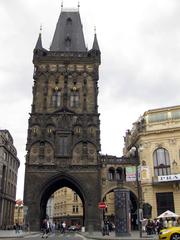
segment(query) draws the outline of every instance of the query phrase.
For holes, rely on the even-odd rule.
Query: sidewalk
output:
[[[127,240],[141,240],[139,239],[148,240],[159,240],[158,235],[148,235],[145,233],[144,232],[142,238],[140,238],[139,233],[139,231],[132,231],[130,236],[115,236],[115,232],[110,232],[110,235],[108,235],[102,236],[102,233],[100,232],[90,232],[92,233],[88,232],[80,233],[80,234],[88,239],[97,239],[102,240],[100,239],[113,240],[120,240],[118,239],[124,240],[122,239]]]
[[[17,234],[15,230],[0,230],[0,238],[22,238],[27,235],[31,235],[36,233],[34,232],[28,232],[20,230],[19,234],[18,232]]]

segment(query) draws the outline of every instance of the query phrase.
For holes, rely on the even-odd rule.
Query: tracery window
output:
[[[52,99],[52,106],[55,107],[60,107],[61,103],[61,91],[60,90],[56,90],[53,92]]]
[[[155,176],[170,175],[170,165],[169,152],[164,148],[159,148],[155,150],[153,154],[154,166],[154,170]]]
[[[75,107],[79,107],[80,99],[80,95],[78,90],[74,89],[73,89],[70,94],[70,107],[77,108]]]

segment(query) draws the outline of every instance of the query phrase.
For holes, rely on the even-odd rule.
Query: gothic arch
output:
[[[40,224],[42,221],[44,217],[45,219],[46,215],[46,205],[49,198],[52,194],[60,188],[64,187],[68,187],[75,191],[79,196],[83,204],[83,210],[84,220],[85,218],[85,217],[87,205],[85,207],[85,202],[87,203],[89,198],[88,194],[83,186],[79,182],[76,178],[73,177],[68,174],[64,173],[61,173],[47,180],[41,187],[40,192],[36,194],[36,199],[39,199],[40,209]]]

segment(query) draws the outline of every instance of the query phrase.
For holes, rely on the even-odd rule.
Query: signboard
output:
[[[101,209],[103,209],[107,207],[106,203],[104,202],[99,202],[98,207]]]
[[[168,175],[158,176],[158,182],[162,182],[175,181],[179,181],[180,179],[180,174],[176,174],[174,175]]]
[[[136,167],[134,166],[130,166],[132,167],[126,167],[126,180],[127,182],[136,181]]]
[[[146,182],[150,181],[151,180],[150,177],[150,173],[149,166],[141,166],[141,181]]]

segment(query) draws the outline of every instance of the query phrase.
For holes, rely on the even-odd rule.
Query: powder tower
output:
[[[28,125],[27,150],[25,172],[24,199],[24,203],[28,210],[27,217],[31,230],[39,230],[41,225],[42,219],[46,217],[46,205],[50,195],[60,188],[66,186],[77,192],[81,199],[83,204],[83,208],[84,226],[88,229],[98,229],[100,226],[98,203],[101,197],[100,176],[100,159],[99,155],[100,147],[100,124],[97,99],[98,93],[98,85],[100,58],[100,51],[96,35],[94,35],[94,41],[90,50],[86,48],[79,11],[79,9],[62,9],[57,23],[50,50],[43,48],[40,32],[34,51],[33,57],[34,71],[33,101]]]

